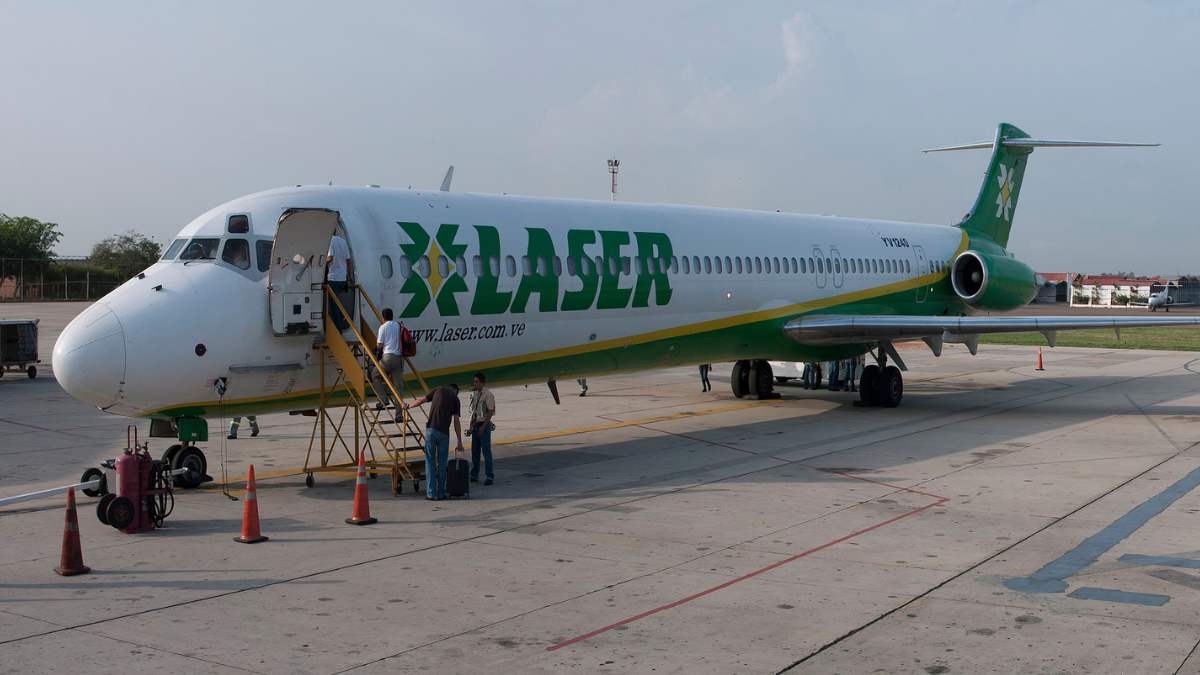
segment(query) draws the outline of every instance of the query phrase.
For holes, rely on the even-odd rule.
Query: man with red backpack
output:
[[[402,401],[394,396],[383,380],[383,374],[388,377],[400,398],[403,393],[403,363],[405,354],[402,345],[401,332],[408,332],[398,323],[393,320],[393,311],[389,308],[383,308],[381,312],[385,322],[379,328],[377,339],[378,348],[376,355],[380,362],[380,370],[371,370],[371,381],[379,398],[376,408],[383,409],[389,401],[398,406]]]

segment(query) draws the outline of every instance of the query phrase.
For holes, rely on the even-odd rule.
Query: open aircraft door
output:
[[[917,303],[923,303],[926,298],[930,283],[931,277],[929,273],[929,265],[922,247],[920,246],[914,246],[913,248],[919,273],[916,300]]]
[[[279,219],[275,236],[268,282],[272,330],[275,335],[309,335],[322,333],[324,327],[323,298],[322,284],[325,280],[325,264],[331,240],[339,220],[339,212],[325,209],[288,209]]]

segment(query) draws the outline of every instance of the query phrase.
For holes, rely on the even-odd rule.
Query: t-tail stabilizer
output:
[[[967,215],[957,226],[988,239],[1003,248],[1007,246],[1012,220],[1029,155],[1039,147],[1155,147],[1158,143],[1138,143],[1036,140],[1012,124],[1002,123],[998,128],[994,141],[930,149],[925,153],[958,150],[992,148],[993,153],[987,174],[975,204]]]

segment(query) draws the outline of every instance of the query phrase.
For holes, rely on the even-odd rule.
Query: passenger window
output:
[[[380,256],[380,265],[381,273],[384,279],[390,279],[393,275],[393,265],[391,259],[388,255],[385,254]]]
[[[161,258],[162,261],[174,260],[187,241],[187,238],[180,238],[173,241]]]
[[[257,257],[257,267],[259,272],[266,272],[270,269],[271,263],[271,257],[273,249],[273,240],[260,240],[255,242]]]
[[[679,264],[679,260],[677,256],[672,256],[670,263],[670,269],[673,274],[678,274],[680,269]],[[665,258],[664,261],[664,267],[663,271],[666,272]]]
[[[905,260],[904,263],[906,273],[911,274],[911,263],[909,260]]]
[[[602,256],[596,256],[594,260],[594,268],[596,276],[602,276],[604,273],[604,262]]]
[[[417,266],[416,266],[418,274],[423,278],[428,279],[431,274],[432,268],[430,260],[427,255],[422,255],[418,260]]]
[[[467,262],[464,256],[460,255],[455,257],[456,272],[460,278],[464,278],[467,276],[468,272]]]
[[[439,255],[437,258],[437,267],[439,275],[443,278],[447,278],[450,274],[449,261],[444,255]]]
[[[683,274],[690,274],[690,262],[688,257],[684,256],[682,259],[683,265],[682,263],[682,268]]]
[[[814,258],[810,257],[808,260],[808,268],[810,273],[815,273],[817,269],[814,262]]]
[[[522,256],[522,274],[527,277],[532,276],[533,272],[533,264],[531,260],[528,256]]]
[[[220,238],[194,238],[181,255],[180,260],[188,261],[201,260],[214,260],[220,242]]]
[[[762,261],[760,257],[755,257],[754,259],[755,273],[762,273]]]
[[[621,267],[621,272],[626,276],[630,275],[632,270],[631,265],[631,261],[629,256],[624,256],[620,259]]]
[[[406,255],[402,255],[399,259],[400,275],[402,278],[407,279],[412,275],[412,263],[410,258]]]
[[[576,258],[568,256],[566,260],[566,264],[568,276],[577,276]]]
[[[247,240],[243,239],[228,239],[222,253],[222,260],[227,263],[243,270],[250,270],[249,248],[249,244]]]
[[[722,274],[722,260],[719,256],[715,256],[715,274]]]
[[[731,262],[730,256],[726,256],[725,259],[727,273],[732,273],[733,269]]]
[[[500,260],[498,256],[490,256],[488,259],[488,267],[491,277],[500,277]]]
[[[802,257],[799,261],[800,265],[800,272],[803,273],[807,273],[807,267],[805,261]]]
[[[780,265],[779,258],[775,257],[773,260],[773,267],[774,273],[780,273]],[[783,263],[786,265],[786,258]]]
[[[231,215],[228,220],[227,229],[228,233],[233,234],[244,234],[250,232],[248,215]]]
[[[473,268],[474,274],[477,278],[483,276],[484,272],[484,265],[482,257],[478,255],[473,256]]]
[[[579,260],[579,272],[580,276],[592,276],[594,272],[591,259],[585,256],[581,256]]]
[[[517,273],[517,269],[516,262],[514,257],[510,255],[506,257],[506,269],[508,277],[515,277]]]
[[[692,261],[693,265],[694,273],[699,274],[701,270],[701,265],[699,256],[693,256]]]
[[[643,261],[641,257],[634,258],[635,270],[639,276],[645,274],[643,267]]]
[[[822,260],[818,258],[817,261],[817,265],[818,265],[817,269],[819,273],[824,274],[825,270],[824,264]]]
[[[614,257],[608,257],[608,271],[610,276],[617,276],[619,271],[617,259]]]
[[[737,273],[739,274],[743,273],[743,263],[741,257],[734,258]]]

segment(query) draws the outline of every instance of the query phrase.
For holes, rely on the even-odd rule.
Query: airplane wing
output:
[[[1135,317],[1090,316],[1082,317],[1056,316],[986,316],[970,317],[877,315],[873,316],[811,315],[795,318],[785,323],[784,332],[798,343],[810,345],[860,344],[864,342],[879,342],[890,353],[890,342],[922,340],[939,356],[943,342],[966,344],[973,355],[976,351],[979,334],[991,333],[1039,332],[1045,336],[1049,345],[1054,346],[1057,331],[1107,328],[1119,331],[1123,328],[1200,326],[1200,316],[1158,317],[1139,316]]]

